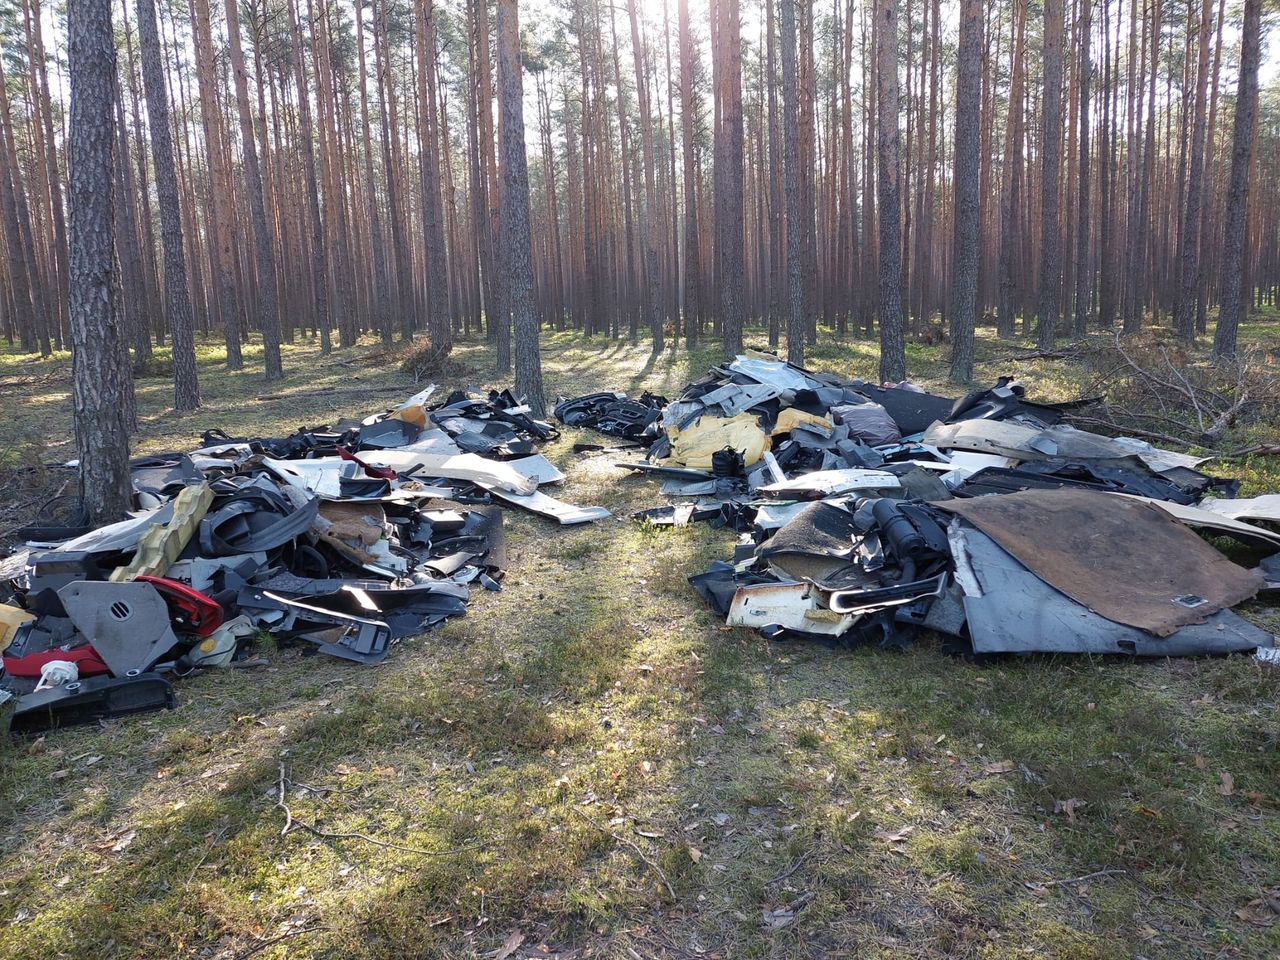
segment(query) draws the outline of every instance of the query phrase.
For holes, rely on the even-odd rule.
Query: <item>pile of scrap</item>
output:
[[[553,425],[533,418],[510,392],[478,394],[460,391],[433,405],[430,387],[386,412],[278,438],[233,437],[209,431],[198,450],[140,458],[130,464],[136,510],[128,518],[98,529],[39,526],[24,530],[27,545],[0,563],[0,702],[16,698],[9,729],[24,733],[175,705],[171,680],[206,668],[254,665],[253,640],[262,632],[313,651],[363,664],[381,663],[395,639],[416,635],[465,612],[472,584],[498,591],[504,568],[502,507],[519,507],[572,525],[609,516],[603,507],[577,507],[549,496],[542,488],[565,478],[536,448],[559,435]]]
[[[747,354],[709,372],[637,429],[611,435],[648,444],[645,459],[618,461],[618,466],[658,478],[673,503],[635,515],[658,526],[706,521],[741,533],[734,556],[689,579],[696,590],[730,625],[754,627],[769,638],[815,638],[844,645],[902,646],[923,630],[942,636],[948,648],[967,653],[1078,652],[1163,656],[1270,649],[1275,639],[1230,608],[1280,584],[1280,496],[1235,500],[1238,485],[1200,472],[1201,460],[1128,437],[1112,438],[1072,428],[1063,418],[1092,399],[1049,405],[1028,400],[1021,385],[1007,378],[957,400],[926,393],[910,383],[877,385],[802,369],[766,354]],[[1235,539],[1262,558],[1257,568],[1241,567],[1195,531]],[[580,410],[579,399],[560,402],[557,410]]]

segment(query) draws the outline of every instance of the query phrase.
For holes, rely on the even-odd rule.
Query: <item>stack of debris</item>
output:
[[[379,415],[276,438],[250,438],[207,432],[199,450],[145,457],[131,463],[137,511],[128,518],[97,530],[41,527],[24,530],[27,546],[0,563],[0,701],[18,697],[9,726],[20,733],[175,705],[170,679],[205,668],[253,665],[252,642],[259,633],[358,663],[379,664],[394,640],[420,633],[464,612],[472,583],[497,591],[505,563],[501,506],[517,506],[572,525],[610,515],[603,507],[572,507],[540,490],[565,478],[535,447],[559,435],[550,424],[534,419],[508,391],[483,395],[460,391],[431,407],[432,387]]]
[[[618,466],[662,478],[662,492],[681,502],[635,514],[637,519],[664,526],[705,520],[742,533],[733,558],[689,579],[694,587],[730,625],[752,626],[771,638],[816,637],[845,644],[905,645],[923,628],[943,636],[951,648],[979,654],[1019,651],[1119,653],[1159,656],[1272,648],[1275,638],[1228,609],[1266,589],[1280,588],[1280,555],[1248,570],[1229,559],[1188,527],[1228,536],[1270,555],[1280,548],[1279,497],[1233,500],[1239,485],[1200,473],[1200,460],[1134,439],[1091,434],[1062,423],[1066,415],[1096,397],[1059,405],[1031,402],[1020,384],[1007,378],[957,400],[930,394],[909,383],[879,386],[804,369],[754,352],[715,369],[655,414],[641,435],[653,438],[645,459],[620,461]],[[558,404],[557,411],[581,411],[583,400],[628,402],[623,395],[599,394]]]

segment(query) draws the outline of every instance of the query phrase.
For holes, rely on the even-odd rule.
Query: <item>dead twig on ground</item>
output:
[[[796,873],[800,868],[813,854],[816,848],[810,848],[798,858],[787,868],[779,874],[769,878],[765,881],[765,885],[773,885],[781,882],[787,879]]]
[[[1280,455],[1280,445],[1266,444],[1261,444],[1243,448],[1239,450],[1219,455],[1217,459],[1238,459],[1250,456],[1273,456]]]
[[[1104,419],[1073,417],[1076,422],[1098,425],[1158,442],[1215,448],[1247,412],[1264,417],[1280,405],[1280,382],[1255,353],[1245,353],[1228,363],[1210,364],[1197,362],[1177,347],[1122,339],[1117,332],[1109,351],[1108,370],[1095,381],[1112,399],[1098,415]],[[1172,429],[1165,431],[1130,425],[1134,423],[1162,424]]]
[[[356,389],[325,388],[320,390],[287,394],[275,394],[263,395],[254,397],[254,401],[272,401],[335,396],[366,396],[370,394],[385,393],[403,393],[406,388],[402,385],[382,387],[368,387]]]
[[[295,817],[286,802],[287,785],[291,782],[286,778],[284,762],[279,764],[278,794],[276,806],[283,810],[285,815],[285,824],[280,834],[283,838],[294,829],[300,828],[317,837],[324,839],[337,839],[360,840],[379,847],[423,856],[434,857],[456,855],[475,848],[475,844],[444,850],[429,850],[381,840],[360,832],[326,831]]]
[[[982,361],[988,363],[1001,363],[1027,361],[1039,359],[1051,359],[1074,360],[1099,352],[1096,347],[1090,347],[1083,343],[1078,343],[1055,349],[1045,350],[1036,350],[1011,354]]]
[[[1042,886],[1048,887],[1070,885],[1102,877],[1128,874],[1128,870],[1121,868],[1107,868],[1069,879],[1053,879],[1043,882]]]
[[[260,940],[248,949],[236,955],[232,960],[246,960],[267,948],[288,939],[305,934],[323,931],[325,927],[317,925],[300,928],[271,938]]]
[[[659,865],[655,862],[635,843],[628,838],[610,830],[580,810],[576,807],[570,807],[570,810],[594,827],[630,849],[659,877],[672,900],[677,898],[673,887],[666,874]]]

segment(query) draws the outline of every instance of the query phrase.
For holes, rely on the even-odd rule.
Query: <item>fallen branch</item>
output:
[[[982,361],[988,363],[1000,363],[1026,361],[1041,359],[1075,359],[1098,352],[1096,348],[1089,348],[1073,349],[1069,347],[1064,348],[1045,350],[1038,350],[1004,356]]]
[[[1070,885],[1101,877],[1119,875],[1127,875],[1128,871],[1122,868],[1107,868],[1069,879],[1052,879],[1044,882],[1042,885],[1046,887]]]
[[[319,926],[309,926],[285,933],[269,939],[260,940],[253,946],[237,955],[233,960],[246,960],[270,946],[288,939],[305,934],[319,931],[326,928]]]
[[[659,865],[646,855],[639,845],[624,836],[609,830],[576,807],[570,807],[570,810],[594,827],[632,850],[661,880],[672,900],[676,899],[675,891],[666,874]]]
[[[1147,440],[1173,444],[1186,447],[1194,445],[1188,440],[1170,435],[1134,427],[1125,426],[1101,419],[1074,415],[1068,417],[1073,423],[1100,426],[1114,430],[1123,431],[1129,435]],[[1205,449],[1213,450],[1212,446]]]
[[[283,761],[279,766],[278,795],[276,806],[284,811],[286,820],[280,835],[285,836],[294,829],[300,828],[317,837],[325,839],[339,839],[360,840],[380,847],[418,855],[433,857],[456,855],[470,849],[474,849],[474,844],[446,850],[428,850],[381,840],[359,832],[339,832],[325,831],[295,817],[285,801],[287,780]]]
[[[1255,445],[1235,451],[1219,455],[1218,459],[1238,459],[1249,456],[1271,456],[1280,455],[1280,445]]]
[[[362,396],[379,393],[406,393],[407,387],[400,385],[391,386],[353,389],[326,388],[319,390],[306,392],[286,394],[276,394],[256,396],[254,401],[271,401],[334,396]]]
[[[1233,404],[1225,411],[1221,413],[1201,435],[1201,441],[1211,444],[1218,440],[1228,427],[1233,425],[1238,415],[1248,402],[1249,396],[1247,390],[1242,390]]]

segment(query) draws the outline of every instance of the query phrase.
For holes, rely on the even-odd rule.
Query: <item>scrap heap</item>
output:
[[[1020,651],[1115,653],[1152,656],[1271,649],[1275,638],[1228,609],[1266,589],[1280,589],[1280,526],[1280,495],[1236,501],[1237,484],[1200,473],[1201,460],[1134,439],[1091,434],[1062,423],[1065,415],[1091,398],[1060,405],[1030,402],[1020,384],[1007,378],[957,400],[926,393],[910,383],[875,385],[802,368],[753,352],[714,369],[671,402],[648,394],[638,400],[604,392],[558,402],[554,412],[564,424],[596,428],[648,453],[644,459],[619,461],[619,466],[662,478],[662,492],[680,503],[638,513],[636,519],[664,526],[707,520],[742,532],[731,562],[717,562],[689,582],[728,624],[753,627],[769,638],[817,638],[846,645],[903,646],[922,628],[940,634],[951,649],[978,654]],[[1189,527],[1232,538],[1266,557],[1255,570],[1239,566]]]
[[[9,728],[23,733],[175,705],[170,678],[205,668],[250,665],[254,636],[266,632],[280,642],[299,641],[322,653],[368,665],[383,661],[393,640],[420,633],[464,612],[472,583],[497,591],[504,567],[501,506],[518,506],[571,525],[610,515],[603,507],[579,508],[554,499],[539,488],[565,478],[535,447],[559,435],[552,425],[532,418],[510,393],[457,392],[431,407],[432,386],[383,414],[275,438],[242,438],[209,431],[196,451],[140,458],[130,464],[137,511],[125,520],[97,529],[38,526],[22,531],[29,544],[0,563],[0,702],[17,697]]]

